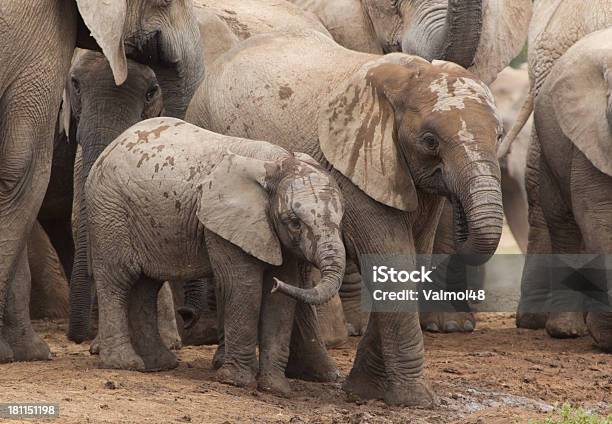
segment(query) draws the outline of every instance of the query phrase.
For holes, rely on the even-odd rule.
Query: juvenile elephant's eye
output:
[[[421,139],[421,144],[427,149],[431,151],[435,151],[437,150],[439,145],[436,137],[432,134],[425,134]]]
[[[156,84],[149,88],[146,94],[146,101],[149,102],[153,99],[159,90],[159,86]]]
[[[291,219],[288,223],[288,226],[291,231],[296,232],[300,231],[302,225],[298,218],[293,218],[295,219]]]

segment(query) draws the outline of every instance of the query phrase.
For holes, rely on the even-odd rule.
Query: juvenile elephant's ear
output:
[[[603,37],[595,33],[578,46],[574,47],[573,52],[579,52],[559,61],[557,67],[562,69],[561,73],[551,84],[552,103],[556,119],[563,132],[592,163],[598,170],[612,177],[612,53],[612,30],[599,31]]]
[[[282,264],[282,256],[280,242],[275,232],[268,216],[269,202],[269,195],[265,188],[267,173],[273,172],[278,166],[275,162],[258,160],[241,156],[228,152],[203,182],[201,186],[201,198],[197,215],[202,224],[209,230],[236,245],[246,252],[267,263],[277,266]]]
[[[114,76],[116,85],[122,85],[127,78],[128,70],[123,35],[127,9],[127,4],[126,0],[77,0],[77,4],[80,14],[89,30],[108,60]]]
[[[411,84],[411,78],[419,73],[423,66],[428,66],[429,62],[419,58],[402,54],[391,54],[365,64],[351,76],[347,82],[341,85],[324,101],[319,115],[318,132],[321,149],[328,161],[340,172],[373,199],[388,206],[406,211],[414,211],[419,204],[414,184],[407,165],[403,162],[396,144],[395,113],[387,93],[396,85]]]

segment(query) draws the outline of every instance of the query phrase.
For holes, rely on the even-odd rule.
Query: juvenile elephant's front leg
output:
[[[223,365],[217,371],[217,379],[222,382],[240,386],[251,386],[255,385],[258,366],[256,352],[258,337],[258,326],[262,294],[263,264],[226,240],[207,230],[205,236],[209,256],[218,290],[218,309],[223,311],[220,324],[223,328],[224,354]]]
[[[353,367],[342,388],[352,397],[384,399],[386,403],[393,405],[416,406],[430,406],[435,403],[435,396],[423,374],[424,360],[423,336],[420,328],[416,302],[413,306],[414,311],[402,311],[398,309],[400,302],[393,302],[390,311],[370,313],[368,327],[359,345]],[[413,237],[408,228],[396,224],[404,218],[400,216],[390,217],[389,222],[382,220],[365,229],[363,223],[369,221],[366,217],[348,217],[345,233],[351,244],[357,260],[362,261],[365,255],[378,255],[391,262],[396,269],[412,269],[416,267]],[[365,287],[371,294],[375,287]]]

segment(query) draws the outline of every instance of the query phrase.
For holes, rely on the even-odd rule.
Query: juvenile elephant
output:
[[[141,0],[24,0],[2,1],[2,18],[0,22],[0,56],[4,63],[0,81],[0,109],[2,113],[0,133],[0,252],[0,362],[46,359],[50,357],[48,345],[33,332],[29,316],[30,275],[26,250],[27,241],[42,201],[50,175],[53,134],[63,88],[75,46],[103,51],[110,62],[117,84],[123,83],[128,75],[127,56],[153,66],[167,95],[167,113],[182,117],[202,75],[202,50],[191,1]],[[90,296],[79,283],[71,284],[72,298]]]
[[[533,17],[529,29],[529,48],[528,55],[530,82],[529,95],[517,120],[500,149],[500,155],[504,152],[530,116],[541,89],[555,63],[573,45],[587,34],[610,27],[612,23],[612,0],[599,0],[587,2],[572,2],[552,0],[541,0],[534,3]],[[529,206],[529,228],[527,254],[521,284],[522,295],[517,314],[516,322],[518,327],[535,329],[544,327],[552,337],[577,337],[586,334],[587,329],[582,312],[562,311],[563,307],[552,313],[540,312],[526,306],[524,300],[528,294],[530,304],[542,293],[547,293],[547,271],[537,259],[538,255],[554,253],[548,228],[540,200],[540,161],[541,148],[538,138],[537,128],[533,128],[528,150],[525,182]],[[568,242],[567,248],[572,248]]]
[[[532,0],[318,0],[289,0],[316,15],[338,43],[353,50],[379,54],[398,52],[417,55],[429,60],[439,59],[455,62],[468,69],[487,84],[493,81],[499,72],[518,54],[526,39],[532,6]]]
[[[534,106],[534,119],[541,150],[539,166],[538,194],[545,221],[549,230],[552,251],[556,253],[575,254],[581,253],[609,255],[612,251],[612,209],[609,202],[612,197],[612,29],[606,29],[587,35],[569,49],[555,64],[541,88]],[[609,305],[605,311],[588,311],[586,322],[591,335],[602,349],[612,352],[612,311]],[[560,308],[576,305],[555,302],[553,293],[553,306]]]
[[[86,186],[86,198],[93,266],[100,308],[100,358],[105,367],[144,370],[173,368],[178,364],[174,355],[160,344],[156,321],[148,319],[155,310],[154,298],[163,280],[183,281],[214,276],[221,305],[225,347],[224,363],[217,373],[219,380],[242,386],[253,384],[257,367],[256,348],[264,272],[278,266],[306,260],[321,270],[322,278],[316,287],[309,289],[293,287],[276,278],[273,289],[309,303],[318,304],[330,300],[338,291],[345,269],[345,251],[340,232],[343,207],[341,194],[333,179],[308,155],[290,153],[269,143],[222,136],[175,119],[157,118],[137,124],[120,136],[99,158],[92,170]],[[284,374],[295,303],[286,300],[281,312],[265,307],[261,321],[272,323],[275,332],[267,333],[263,328],[260,340],[260,388],[281,387],[287,384]],[[287,269],[281,273],[288,276],[296,273]]]
[[[337,180],[346,202],[343,230],[348,259],[359,262],[365,254],[392,255],[400,270],[415,267],[414,253],[431,253],[443,196],[450,198],[456,211],[455,240],[459,253],[490,255],[495,251],[501,233],[503,217],[498,163],[495,157],[495,144],[501,133],[501,124],[496,116],[492,95],[486,86],[460,66],[445,62],[433,62],[403,54],[381,56],[350,51],[316,31],[273,33],[252,37],[220,57],[210,68],[189,109],[187,119],[208,128],[231,135],[273,140],[287,149],[305,152],[316,158]],[[435,398],[423,375],[423,342],[417,313],[371,313],[366,332],[359,345],[354,365],[343,390],[363,398],[383,398],[392,405],[431,405]]]

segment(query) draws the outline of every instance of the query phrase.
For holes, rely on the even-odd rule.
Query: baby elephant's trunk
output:
[[[319,248],[316,263],[321,272],[321,280],[314,288],[308,289],[301,288],[287,284],[275,278],[274,286],[272,292],[278,291],[303,302],[316,305],[325,303],[332,299],[338,292],[344,277],[346,257],[345,256],[345,249],[340,237],[335,240],[322,243]]]

